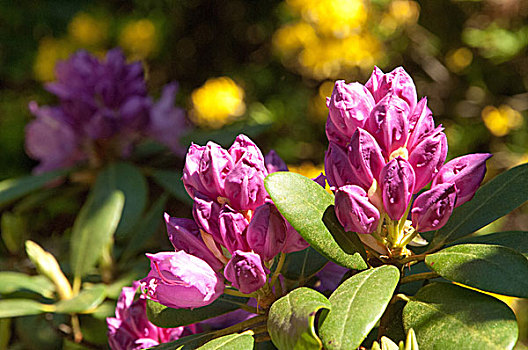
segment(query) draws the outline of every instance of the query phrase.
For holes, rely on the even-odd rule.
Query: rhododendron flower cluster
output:
[[[46,85],[47,90],[57,96],[59,104],[54,106],[38,106],[34,100],[29,106],[31,112],[37,118],[26,126],[26,151],[33,158],[40,161],[35,172],[43,172],[74,165],[82,161],[90,161],[98,165],[103,159],[128,157],[136,143],[146,137],[151,137],[163,143],[173,151],[181,153],[182,149],[178,142],[178,136],[185,128],[185,118],[183,109],[174,107],[174,101],[177,85],[173,83],[165,86],[160,99],[156,103],[148,96],[143,68],[140,62],[126,63],[125,57],[118,48],[109,51],[104,59],[100,59],[84,51],[80,51],[72,55],[68,60],[58,63],[56,67],[56,81]]]
[[[177,308],[193,308],[209,304],[221,295],[227,282],[240,292],[260,298],[271,292],[271,287],[268,283],[271,265],[278,254],[306,249],[307,244],[282,216],[272,202],[264,187],[264,178],[271,172],[287,169],[286,164],[272,151],[265,158],[258,147],[246,136],[240,134],[228,150],[210,141],[205,147],[193,144],[189,148],[183,173],[183,182],[188,193],[193,199],[193,219],[165,217],[169,237],[176,251],[147,255],[151,261],[151,273],[141,281],[144,291],[148,297],[170,307]]]
[[[326,100],[329,111],[326,127],[326,132],[330,143],[325,157],[325,168],[327,181],[335,193],[335,208],[337,217],[346,230],[364,234],[371,234],[390,250],[404,247],[420,232],[436,230],[445,225],[454,208],[471,199],[483,179],[486,169],[485,163],[491,154],[472,154],[456,158],[445,164],[448,144],[442,125],[436,127],[425,97],[418,101],[415,85],[403,68],[399,67],[387,74],[376,68],[365,85],[356,82],[348,84],[337,80],[331,97]],[[406,220],[410,211],[412,220]],[[425,188],[431,182],[430,190]],[[418,195],[413,202],[414,195]]]

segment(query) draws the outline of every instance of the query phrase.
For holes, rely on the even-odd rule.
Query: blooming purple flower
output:
[[[242,292],[248,294],[254,292],[263,287],[266,281],[266,273],[263,268],[260,256],[254,253],[237,250],[227,264],[224,271],[224,274],[227,280],[231,282],[233,286]]]
[[[133,287],[124,287],[117,302],[115,313],[116,317],[109,317],[106,319],[108,327],[108,338],[109,344],[112,350],[136,350],[149,348],[160,344],[178,339],[184,331],[184,327],[172,328],[161,328],[154,325],[148,320],[146,313],[146,299],[142,296],[136,300],[134,299],[138,285],[137,281]]]
[[[141,280],[142,291],[151,299],[171,308],[191,308],[201,307],[210,304],[223,293],[224,285],[222,277],[214,271],[210,265],[205,261],[182,250],[175,252],[162,252],[154,254],[146,254],[151,262],[151,270],[147,276]]]

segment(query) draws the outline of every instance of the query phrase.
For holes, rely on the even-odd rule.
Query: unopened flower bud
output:
[[[393,94],[404,100],[412,110],[416,104],[417,98],[416,88],[412,79],[402,67],[398,67],[388,73],[384,74],[379,68],[375,67],[370,77],[365,86],[372,94],[376,103],[383,99],[387,94]]]
[[[264,179],[267,175],[267,171],[262,164],[253,163],[254,157],[247,154],[239,160],[227,176],[225,180],[225,195],[229,200],[232,207],[238,210],[254,210],[265,202],[268,195],[264,186]]]
[[[326,135],[328,139],[329,142],[333,142],[343,147],[345,147],[349,141],[350,137],[343,134],[339,131],[332,121],[330,117],[328,117],[326,122],[325,129]]]
[[[203,194],[199,192],[195,191],[194,195],[195,193],[193,204],[193,216],[195,221],[200,228],[209,234],[211,234],[216,242],[220,244],[224,244],[221,237],[218,220],[220,213],[221,206],[215,201],[211,199]]]
[[[358,128],[352,137],[349,145],[347,148],[351,166],[357,182],[350,184],[357,184],[361,186],[365,189],[369,189],[372,185],[374,179],[379,179],[379,175],[385,163],[380,147],[372,135],[370,135],[365,129]]]
[[[415,175],[412,167],[407,160],[400,157],[397,157],[390,161],[382,170],[380,176],[380,185],[382,189],[382,194],[383,204],[387,213],[392,220],[399,220],[403,216],[412,197],[415,179]]]
[[[429,183],[439,170],[445,161],[447,154],[447,139],[445,135],[442,131],[443,127],[438,127],[422,139],[411,152],[408,160],[414,170],[416,176],[414,190],[415,193],[419,192],[423,187]]]
[[[199,174],[202,184],[206,191],[203,193],[213,198],[220,196],[224,196],[224,189],[226,177],[234,166],[233,160],[231,156],[227,151],[217,144],[213,142],[208,142],[203,152],[199,168]]]
[[[435,127],[434,121],[431,110],[427,106],[427,98],[423,97],[417,104],[408,119],[409,125],[409,131],[410,135],[407,144],[407,149],[412,150],[416,144],[420,142],[421,138],[430,133]]]
[[[232,257],[225,267],[224,274],[225,278],[232,283],[233,286],[243,293],[249,294],[258,290],[266,283],[266,273],[263,268],[260,256],[257,254],[238,250],[233,253]]]
[[[219,228],[223,243],[223,244],[231,254],[236,250],[249,250],[249,248],[246,240],[245,231],[247,228],[249,223],[242,213],[234,210],[228,205],[224,204],[221,209],[219,217]]]
[[[413,225],[418,231],[423,232],[437,230],[446,224],[453,210],[457,196],[455,184],[451,183],[443,183],[433,187],[429,190],[424,192],[417,197],[413,204],[413,207],[411,213]]]
[[[272,150],[264,157],[265,161],[265,165],[267,170],[269,174],[280,171],[288,171],[288,168],[286,164],[274,150]]]
[[[243,134],[239,134],[236,138],[234,142],[228,151],[232,158],[235,165],[241,158],[247,158],[253,164],[261,170],[265,169],[265,165],[264,157],[261,151],[258,147],[250,138]]]
[[[353,170],[346,149],[332,142],[330,142],[328,149],[325,154],[325,158],[324,162],[326,178],[330,186],[337,188],[349,184],[358,184],[358,182],[355,178]]]
[[[368,199],[367,192],[359,186],[353,185],[347,185],[337,189],[335,196],[335,209],[336,215],[340,222],[344,227],[346,231],[350,231],[365,234],[371,233],[377,228],[380,218],[380,214],[378,210]]]
[[[286,238],[286,225],[284,220],[273,203],[267,203],[260,206],[256,209],[250,222],[247,231],[246,238],[250,248],[252,250],[261,256],[264,261],[269,261],[275,257],[283,248]]]
[[[291,225],[288,221],[284,219],[286,227],[286,240],[283,247],[282,252],[285,253],[300,251],[308,247],[309,245],[304,239]]]

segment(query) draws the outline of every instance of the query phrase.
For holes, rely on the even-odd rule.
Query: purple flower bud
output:
[[[383,204],[386,212],[392,220],[397,220],[401,219],[407,208],[412,197],[415,180],[415,175],[412,167],[409,162],[401,157],[397,157],[390,161],[382,170],[380,176]]]
[[[410,110],[406,102],[395,95],[390,94],[386,96],[374,107],[366,124],[365,128],[377,141],[385,157],[388,158],[393,151],[405,146],[408,135],[408,125],[407,118]]]
[[[286,164],[274,150],[271,150],[265,157],[265,165],[267,170],[269,174],[280,171],[288,171],[288,168]]]
[[[203,241],[200,234],[199,229],[195,222],[191,219],[170,217],[166,212],[164,216],[165,220],[169,239],[176,250],[182,250],[205,261],[216,271],[220,271],[224,266],[207,247]]]
[[[195,190],[204,194],[208,193],[207,189],[203,185],[200,178],[200,162],[206,146],[200,146],[196,144],[192,143],[191,144],[186,155],[185,166],[184,165],[182,180],[185,188],[192,199],[194,195]]]
[[[203,192],[212,198],[216,198],[219,196],[224,196],[225,192],[224,188],[226,177],[233,168],[234,164],[232,157],[227,151],[217,144],[210,141],[206,145],[201,158],[199,166],[199,177],[203,186],[207,192]]]
[[[233,286],[243,293],[249,294],[258,290],[266,283],[266,273],[263,268],[260,256],[254,253],[237,250],[227,264],[224,271],[224,275],[227,280],[231,282]]]
[[[236,250],[250,250],[246,238],[246,230],[249,224],[247,220],[242,213],[235,211],[228,205],[224,204],[221,209],[219,217],[219,224],[220,234],[223,241],[223,245],[227,248],[230,253],[232,253]]]
[[[342,80],[338,80],[335,84],[331,97],[327,101],[327,105],[329,109],[329,116],[339,133],[343,134],[347,139],[351,137],[355,131],[357,127],[363,127],[375,103],[369,91],[361,84],[356,82],[347,84]]]
[[[288,221],[284,219],[284,222],[286,226],[286,239],[282,251],[284,253],[288,253],[293,252],[300,251],[308,247],[309,245],[304,239],[291,225]]]
[[[369,202],[367,194],[365,190],[358,186],[352,185],[348,185],[339,188],[335,194],[335,209],[336,215],[340,222],[344,227],[346,231],[350,231],[365,234],[371,233],[377,228],[380,218],[380,214],[378,210],[373,204]]]
[[[364,129],[358,128],[354,134],[348,146],[348,155],[356,181],[350,183],[359,185],[368,190],[371,186],[374,178],[378,181],[381,170],[384,167],[385,163],[380,147],[374,138],[366,131]]]
[[[445,135],[442,131],[443,127],[438,127],[422,139],[411,152],[409,156],[409,162],[413,168],[416,177],[415,180],[414,193],[418,193],[423,187],[429,183],[445,161],[447,154],[447,139]]]
[[[456,191],[456,187],[454,183],[443,183],[433,187],[429,190],[424,192],[418,196],[414,202],[411,212],[413,226],[419,231],[422,232],[437,230],[446,224],[453,210],[457,196]]]
[[[254,210],[259,206],[263,204],[268,196],[264,186],[264,179],[267,175],[267,171],[262,163],[254,157],[246,153],[236,164],[233,170],[229,172],[225,180],[225,197],[228,198],[230,205],[237,210]],[[252,162],[256,159],[257,163]]]
[[[249,138],[245,135],[241,134],[236,137],[234,142],[228,151],[232,158],[235,164],[239,161],[244,158],[249,160],[253,164],[261,170],[265,172],[264,158],[261,151],[255,143]]]
[[[286,238],[287,230],[285,222],[281,215],[273,203],[266,203],[256,209],[249,224],[246,237],[250,249],[259,254],[264,261],[269,261],[275,257],[283,249]]]
[[[365,86],[372,94],[376,103],[383,99],[387,94],[394,94],[405,101],[411,109],[416,105],[417,97],[416,88],[412,79],[402,67],[398,67],[389,73],[385,74],[379,68],[375,67],[370,78],[365,85]]]
[[[193,216],[198,226],[207,233],[212,235],[215,241],[220,244],[223,244],[223,241],[220,232],[218,220],[220,213],[221,206],[217,202],[212,200],[203,194],[196,191],[195,193],[193,205]]]
[[[146,254],[151,261],[151,270],[146,278],[141,280],[141,285],[143,290],[147,297],[164,305],[173,308],[192,308],[201,307],[210,304],[222,294],[224,288],[223,279],[203,260],[199,258],[182,251],[176,252],[162,252],[155,254]]]
[[[457,207],[473,198],[476,191],[480,185],[485,175],[486,169],[486,160],[490,158],[493,155],[486,153],[479,153],[475,154],[470,154],[453,159],[441,167],[437,175],[433,180],[432,186],[436,186],[443,183],[451,183],[456,185],[457,193],[457,201],[455,207]]]
[[[434,121],[431,110],[427,106],[427,98],[423,97],[417,104],[409,117],[409,138],[407,142],[407,147],[410,151],[414,148],[417,143],[419,143],[424,136],[429,134],[435,127]]]
[[[317,177],[312,179],[315,182],[319,185],[324,188],[326,187],[326,176],[322,173],[320,173]]]
[[[342,134],[337,128],[332,121],[330,117],[328,117],[326,122],[325,131],[329,142],[333,142],[343,147],[345,147],[349,141],[350,137],[347,136]]]
[[[328,149],[325,154],[325,158],[324,162],[326,178],[330,186],[336,188],[349,184],[357,184],[359,181],[355,177],[346,149],[330,141]]]

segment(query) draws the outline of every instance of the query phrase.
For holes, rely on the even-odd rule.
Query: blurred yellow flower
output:
[[[472,51],[465,47],[463,47],[449,52],[446,56],[446,64],[449,69],[453,72],[459,72],[471,64],[473,57]]]
[[[407,23],[414,23],[418,20],[420,9],[418,3],[414,1],[401,0],[397,0],[391,2],[389,6],[389,12],[390,16],[394,18],[396,22],[400,24]]]
[[[74,40],[77,45],[86,47],[87,46],[92,47],[101,45],[107,39],[108,23],[103,20],[98,19],[84,12],[80,12],[72,19],[68,26],[68,32],[71,38]]]
[[[66,39],[57,39],[50,37],[45,37],[40,40],[36,57],[33,66],[34,75],[37,80],[42,81],[51,81],[55,79],[55,74],[54,69],[57,61],[67,58],[76,48]]]
[[[486,126],[490,131],[494,135],[498,137],[504,136],[508,134],[511,130],[517,129],[521,127],[524,121],[522,115],[517,111],[513,109],[507,105],[502,105],[498,108],[491,106],[487,106],[483,109],[481,114],[484,122]]]
[[[244,101],[244,90],[240,87],[231,79],[227,77],[220,77],[207,80],[203,86],[193,91],[191,97],[193,105],[193,109],[191,113],[191,118],[195,124],[215,128],[219,128],[244,114],[246,107]]]
[[[121,31],[119,38],[119,44],[133,59],[143,59],[149,57],[158,50],[158,35],[154,23],[148,19],[139,19],[141,20],[132,21],[126,24]]]

